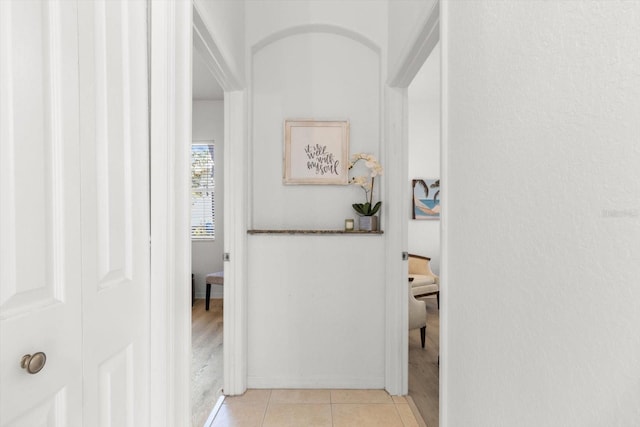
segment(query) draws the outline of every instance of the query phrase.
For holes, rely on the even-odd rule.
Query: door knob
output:
[[[38,352],[32,355],[28,354],[23,356],[21,360],[21,367],[31,374],[35,374],[41,371],[44,366],[46,362],[46,354],[43,352]]]

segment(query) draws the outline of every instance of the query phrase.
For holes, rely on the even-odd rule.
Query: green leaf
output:
[[[363,205],[361,204],[359,204],[355,203],[357,204],[352,204],[353,209],[358,213],[362,215],[364,215],[363,209]]]
[[[360,203],[352,204],[353,209],[359,214],[365,216],[372,216],[376,214],[380,209],[383,202],[379,201],[372,207],[370,203]]]

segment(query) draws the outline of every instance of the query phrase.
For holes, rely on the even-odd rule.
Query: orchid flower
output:
[[[358,214],[365,216],[373,216],[379,211],[382,202],[380,201],[373,205],[373,193],[375,177],[382,175],[383,169],[375,156],[365,153],[357,153],[352,155],[349,165],[349,170],[353,169],[359,161],[364,161],[365,166],[368,170],[367,175],[354,176],[350,181],[350,184],[361,186],[365,193],[365,203],[357,203],[352,205]]]

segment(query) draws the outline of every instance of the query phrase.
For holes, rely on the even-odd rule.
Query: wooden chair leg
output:
[[[420,328],[421,342],[422,347],[424,350],[425,346],[426,328],[426,326]]]
[[[209,311],[210,303],[211,288],[211,284],[207,282],[206,287],[206,303],[205,301],[206,307],[206,311]]]
[[[194,274],[192,274],[192,308],[195,302],[195,285]]]
[[[439,310],[439,292],[437,292],[437,306]]]

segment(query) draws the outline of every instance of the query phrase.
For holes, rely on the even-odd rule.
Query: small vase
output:
[[[360,216],[359,219],[359,230],[362,231],[377,231],[378,229],[378,217],[376,216]]]

